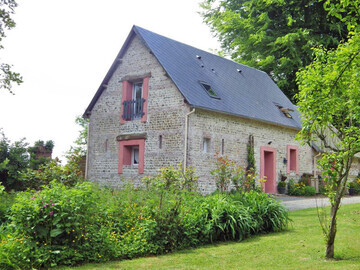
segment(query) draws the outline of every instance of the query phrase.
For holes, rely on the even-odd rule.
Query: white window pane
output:
[[[133,99],[140,99],[142,96],[142,83],[135,83],[133,87],[134,87],[133,90]]]
[[[208,138],[204,138],[203,141],[203,151],[204,153],[208,153],[210,149],[210,139]]]
[[[137,147],[133,147],[132,152],[132,165],[138,165],[139,163],[139,148]]]

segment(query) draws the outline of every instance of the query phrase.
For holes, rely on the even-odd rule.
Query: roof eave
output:
[[[89,118],[90,115],[92,110],[102,93],[106,88],[109,81],[111,77],[120,63],[122,61],[120,61],[127,49],[131,41],[135,34],[138,34],[134,31],[135,27],[136,26],[133,26],[125,41],[123,45],[112,64],[99,87],[90,103],[85,111],[83,115],[83,118]]]
[[[253,120],[259,122],[268,124],[285,128],[294,129],[292,130],[300,131],[301,129],[302,128],[286,125],[284,125],[276,122],[268,121],[260,119],[253,117],[246,116],[244,115],[236,114],[228,112],[217,110],[205,107],[189,104],[192,108],[200,109],[214,112],[227,115],[239,117],[244,119]]]

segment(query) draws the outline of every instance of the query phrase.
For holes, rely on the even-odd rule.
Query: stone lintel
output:
[[[142,79],[149,77],[151,77],[151,72],[148,72],[146,73],[134,75],[128,75],[121,78],[119,82],[126,81],[134,81]]]
[[[129,134],[126,134],[118,135],[116,138],[117,141],[134,140],[135,139],[146,139],[147,137],[147,133],[133,133]]]

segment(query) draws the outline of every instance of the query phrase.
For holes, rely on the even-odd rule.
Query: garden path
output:
[[[330,206],[330,204],[327,197],[322,196],[308,197],[298,197],[292,196],[276,195],[275,198],[279,200],[289,211],[293,211],[302,209],[313,208],[319,207]],[[360,203],[360,196],[345,196],[342,200],[341,204],[349,204]]]

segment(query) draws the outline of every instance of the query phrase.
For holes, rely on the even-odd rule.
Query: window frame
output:
[[[216,99],[221,99],[218,95],[216,91],[214,89],[210,84],[203,81],[199,81],[199,83],[201,86],[210,97]],[[209,87],[214,94],[211,94],[207,88],[206,87],[206,86]]]
[[[144,173],[145,153],[145,139],[131,139],[129,140],[120,140],[119,142],[118,163],[118,173],[121,174],[123,173],[123,167],[127,165],[131,165],[131,167],[138,167],[138,171],[139,175]],[[137,165],[133,163],[133,149],[138,147],[139,151],[139,160]]]
[[[204,154],[208,154],[210,153],[211,145],[211,138],[207,137],[203,137],[202,144],[202,151]]]
[[[140,98],[140,101],[143,97],[143,80],[139,81],[132,82],[132,100],[135,100],[137,105],[137,102]],[[138,98],[136,97],[137,93],[137,91],[136,87],[138,86],[141,85],[140,92],[140,97]],[[137,106],[134,105],[132,110],[134,115],[138,115],[137,112]],[[142,118],[141,116],[139,117],[140,116],[135,117],[135,116],[130,120],[138,120]]]
[[[122,83],[122,94],[120,108],[120,124],[124,124],[127,122],[136,120],[140,120],[144,123],[147,122],[147,118],[148,110],[147,112],[148,103],[149,81],[150,77],[142,77],[144,78],[140,78],[129,80],[123,80]],[[134,96],[134,85],[138,84],[142,82],[142,89],[141,93],[142,95],[142,99],[144,99],[143,105],[143,116],[141,117],[137,117],[133,119],[125,119],[123,118],[124,110],[124,102],[129,100],[133,100]]]
[[[287,145],[287,173],[294,172],[295,172],[297,176],[299,173],[299,147],[294,145]],[[295,164],[292,163],[295,162]],[[294,156],[295,154],[295,158]]]

